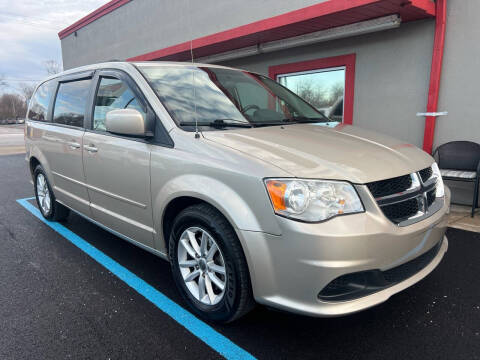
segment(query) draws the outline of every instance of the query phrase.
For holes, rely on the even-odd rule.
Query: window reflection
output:
[[[53,122],[70,126],[83,127],[83,124],[89,88],[91,83],[91,79],[73,81],[60,84],[57,94],[54,107]]]
[[[145,66],[140,68],[156,93],[175,121],[179,124],[209,123],[220,120],[248,124],[265,124],[291,122],[302,120],[323,121],[327,120],[320,112],[297,96],[275,82],[263,76],[242,71],[216,67],[174,66]]]
[[[41,85],[37,90],[35,94],[32,99],[28,117],[30,120],[43,121],[47,121],[47,113],[51,97],[54,91],[55,85],[54,81],[50,80]]]
[[[291,90],[314,106],[325,115],[334,121],[339,122],[343,122],[343,103],[345,87],[345,68],[335,68],[331,69],[326,69],[311,71],[277,75],[279,83]]]

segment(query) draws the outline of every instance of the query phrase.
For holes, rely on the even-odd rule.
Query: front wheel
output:
[[[169,244],[169,253],[172,271],[176,285],[183,297],[198,316],[208,321],[227,322],[235,320],[248,312],[254,305],[248,269],[244,255],[238,239],[230,224],[217,210],[206,204],[192,206],[184,210],[175,218]]]

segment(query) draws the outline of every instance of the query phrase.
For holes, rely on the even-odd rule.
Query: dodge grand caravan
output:
[[[263,75],[212,65],[158,62],[138,63],[111,62],[74,69],[51,77],[37,87],[28,110],[26,129],[27,160],[32,174],[36,199],[42,214],[47,220],[62,221],[72,211],[125,240],[168,260],[178,289],[194,313],[208,321],[229,322],[245,314],[257,303],[284,310],[314,316],[337,316],[360,311],[385,301],[394,294],[421,280],[439,264],[449,245],[445,235],[450,197],[432,157],[415,147],[376,133],[345,125],[329,126],[330,119],[287,89]]]

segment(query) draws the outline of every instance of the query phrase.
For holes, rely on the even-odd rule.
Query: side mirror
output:
[[[145,120],[142,114],[138,110],[134,109],[118,109],[107,112],[106,117],[106,131],[116,134],[126,135],[129,136],[144,137],[147,135],[146,132]]]

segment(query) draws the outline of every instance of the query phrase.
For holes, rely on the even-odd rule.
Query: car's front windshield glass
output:
[[[328,118],[289,90],[266,77],[248,72],[217,67],[163,65],[159,66],[147,65],[138,65],[139,69],[144,75],[176,123],[187,130],[192,130],[197,122],[198,126],[216,129],[235,127],[270,126],[284,124],[304,122],[329,122]]]

